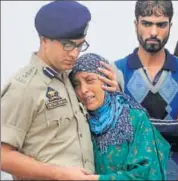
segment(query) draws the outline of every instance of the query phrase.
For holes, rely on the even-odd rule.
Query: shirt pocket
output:
[[[66,105],[67,106],[63,106],[51,109],[46,109],[45,113],[46,121],[48,127],[52,127],[56,128],[61,131],[65,130],[73,119],[73,113],[71,109],[71,108]]]

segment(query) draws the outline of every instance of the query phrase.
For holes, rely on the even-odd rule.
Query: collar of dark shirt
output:
[[[128,64],[129,68],[134,69],[136,69],[143,68],[143,66],[141,62],[137,53],[138,52],[138,48],[137,48],[129,55],[128,56]],[[176,64],[176,57],[171,54],[170,53],[167,49],[165,49],[166,55],[166,60],[162,68],[162,70],[177,71],[176,68],[177,67]]]

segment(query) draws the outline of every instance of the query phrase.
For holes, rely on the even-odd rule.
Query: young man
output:
[[[1,167],[3,171],[7,172],[21,179],[62,180],[90,180],[89,173],[94,173],[94,169],[93,152],[89,127],[83,112],[83,107],[79,104],[72,86],[68,78],[66,71],[71,69],[77,58],[80,52],[85,51],[89,46],[85,39],[85,37],[91,16],[89,10],[84,6],[74,1],[56,1],[45,5],[39,10],[35,18],[35,24],[40,40],[40,47],[38,52],[33,53],[29,64],[17,73],[10,81],[2,92],[1,108],[2,114],[1,159],[2,163]]]
[[[172,24],[171,22],[173,14],[173,7],[171,1],[146,1],[140,0],[136,2],[135,13],[136,18],[135,23],[135,27],[139,44],[139,47],[134,50],[134,52],[122,59],[115,61],[116,70],[119,83],[121,85],[122,91],[131,96],[143,106],[146,108],[154,124],[168,141],[172,146],[172,159],[169,160],[168,169],[168,179],[178,179],[178,130],[178,108],[178,58],[169,53],[169,51],[164,48],[169,36]]]

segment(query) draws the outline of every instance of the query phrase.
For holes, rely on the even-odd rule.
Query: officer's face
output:
[[[102,88],[103,82],[100,82],[102,81],[98,79],[98,74],[94,73],[82,72],[80,72],[75,75],[74,84],[74,88],[78,97],[80,100],[88,110],[95,110],[101,106],[103,104],[104,100],[104,91]]]
[[[45,59],[47,64],[53,68],[58,71],[63,71],[72,69],[73,66],[76,61],[77,58],[80,52],[79,51],[77,48],[73,48],[75,49],[69,51],[65,50],[63,44],[60,43],[60,41],[54,40],[47,40],[45,43],[44,49]],[[86,39],[82,38],[84,39],[73,40],[69,40],[75,43],[77,45],[82,43]]]
[[[153,15],[151,16],[147,16],[145,17],[139,16],[138,22],[135,22],[135,24],[137,35],[138,40],[140,44],[144,49],[146,51],[150,53],[156,53],[160,51],[165,45],[167,42],[169,37],[170,29],[171,25],[169,21],[169,18],[162,15],[158,17]]]

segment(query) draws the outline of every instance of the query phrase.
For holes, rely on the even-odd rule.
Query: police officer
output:
[[[90,174],[94,173],[94,166],[92,146],[89,128],[85,116],[85,110],[78,102],[75,94],[67,75],[67,70],[70,70],[75,62],[80,52],[85,51],[89,45],[85,39],[88,26],[91,16],[89,10],[84,6],[74,1],[56,1],[45,5],[39,10],[35,18],[35,26],[40,38],[40,47],[38,52],[33,53],[29,64],[19,71],[9,82],[2,92],[2,98],[1,102],[2,112],[2,135],[1,139],[2,163],[2,170],[22,179],[27,179],[74,180],[91,180]]]

